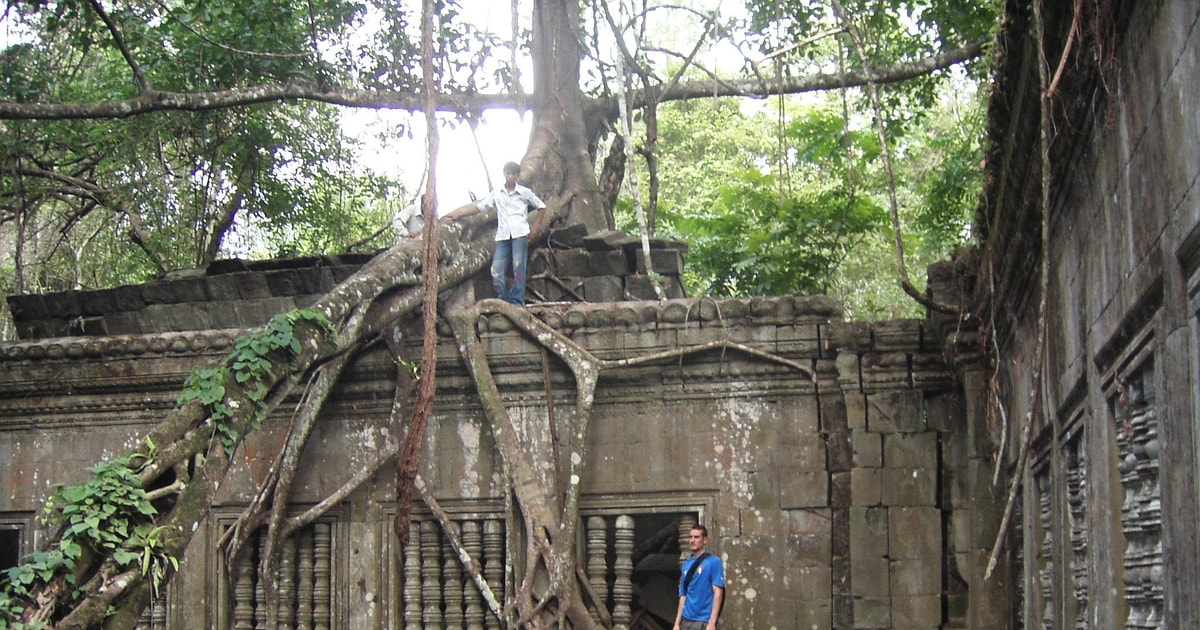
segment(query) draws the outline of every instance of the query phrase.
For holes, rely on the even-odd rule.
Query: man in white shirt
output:
[[[424,226],[424,219],[422,213],[424,194],[420,194],[415,201],[402,208],[392,219],[392,226],[398,238],[417,238],[421,233]]]
[[[529,237],[537,233],[544,212],[538,212],[531,227],[528,220],[529,212],[544,210],[547,205],[528,188],[519,184],[520,165],[510,161],[503,168],[505,183],[503,187],[493,191],[482,200],[457,209],[446,216],[450,220],[455,220],[494,208],[497,213],[496,246],[491,267],[492,284],[497,298],[518,305],[523,305],[525,300],[526,270]],[[507,278],[511,269],[511,284]]]

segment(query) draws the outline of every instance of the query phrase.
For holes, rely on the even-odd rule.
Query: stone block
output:
[[[556,228],[551,231],[547,239],[548,243],[557,250],[577,248],[582,247],[584,240],[587,236],[587,227],[582,224],[575,224],[560,228]]]
[[[115,301],[115,289],[104,289],[83,293],[80,297],[79,302],[80,314],[84,316],[95,316],[118,311]]]
[[[783,448],[780,454],[784,461],[780,463],[786,467],[794,467],[802,469],[816,469],[823,472],[827,470],[826,459],[826,442],[819,434],[805,432],[795,433],[788,430],[781,439]]]
[[[295,269],[283,269],[266,272],[263,275],[269,290],[273,296],[295,296],[302,292],[301,272]]]
[[[331,273],[334,280],[334,285],[339,284],[355,274],[361,268],[360,265],[354,264],[339,264],[330,268]]]
[[[786,590],[799,595],[806,600],[815,601],[824,601],[828,606],[828,599],[831,593],[831,570],[828,564],[821,566],[803,567],[794,573],[794,580],[795,588]]]
[[[794,301],[789,297],[765,297],[759,296],[750,299],[751,316],[755,322],[759,324],[794,325]]]
[[[923,417],[922,391],[889,391],[877,393],[868,394],[867,427],[872,431],[882,433],[909,432],[919,432],[925,429]]]
[[[208,277],[204,279],[206,284],[206,292],[211,296],[213,300],[227,301],[239,299],[238,284],[236,279],[231,275],[227,274],[218,276]]]
[[[146,304],[142,296],[141,286],[131,285],[129,286],[121,286],[111,289],[112,293],[115,310],[120,311],[135,311],[143,308]]]
[[[846,398],[839,396],[827,396],[821,395],[821,430],[830,434],[850,431],[850,421],[847,417],[846,410]]]
[[[174,302],[183,303],[205,302],[214,298],[207,293],[207,286],[203,277],[186,277],[170,281],[171,289],[174,295]]]
[[[868,351],[873,347],[872,342],[871,328],[869,324],[863,323],[857,323],[835,322],[826,329],[831,345],[839,351],[853,354]],[[796,300],[796,307],[797,318],[803,317],[800,300]]]
[[[926,401],[926,421],[929,429],[947,433],[961,433],[964,425],[964,397],[956,392],[930,396]]]
[[[679,251],[671,250],[652,250],[650,254],[651,268],[655,273],[673,275],[681,275],[684,268],[684,260],[682,255]],[[638,273],[647,273],[645,252],[639,248],[635,250],[635,268]]]
[[[630,297],[640,300],[653,300],[657,299],[657,293],[654,287],[653,281],[649,276],[643,275],[629,275],[624,278],[625,290]]]
[[[200,311],[179,305],[150,305],[137,313],[138,321],[138,328],[145,333],[188,330],[188,325],[203,316]]]
[[[804,599],[797,602],[798,611],[796,618],[796,628],[802,630],[830,630],[832,613],[830,601],[826,599]]]
[[[127,312],[123,313],[116,313],[110,314],[105,317],[108,334],[113,335],[118,335],[139,334],[143,332],[140,327],[138,315],[136,312]]]
[[[860,597],[853,600],[853,629],[883,629],[892,628],[890,611],[891,605],[890,597]]]
[[[849,472],[837,472],[830,474],[830,502],[832,507],[848,507],[851,502],[851,476]]]
[[[844,397],[844,401],[846,408],[847,428],[856,433],[861,431],[865,432],[867,428],[867,413],[868,407],[866,395],[856,392],[847,392]]]
[[[629,268],[622,250],[614,251],[591,251],[587,253],[588,265],[588,271],[584,276],[623,276],[629,274]]]
[[[923,321],[912,319],[896,319],[872,323],[872,330],[875,349],[881,351],[920,351],[923,329]]]
[[[785,540],[792,524],[788,512],[771,507],[762,509],[754,508],[740,510],[741,536],[767,541]]]
[[[942,545],[941,511],[933,507],[896,507],[888,509],[889,556],[893,559],[917,559],[925,561],[936,562],[940,556]]]
[[[583,278],[583,296],[590,302],[618,302],[624,300],[624,286],[621,278],[617,276],[598,276]]]
[[[853,627],[854,611],[854,598],[847,593],[843,594],[835,594],[832,601],[833,607],[832,615],[833,619],[833,626],[840,629]]]
[[[841,302],[834,298],[827,296],[818,295],[814,296],[794,296],[793,301],[793,313],[797,322],[818,323],[836,322],[840,324],[843,315]],[[867,333],[869,339],[869,327],[854,324],[854,328],[860,328]]]
[[[910,558],[891,560],[890,571],[890,592],[893,597],[906,596],[938,596],[941,592],[942,578],[940,558],[932,562]]]
[[[862,352],[860,365],[862,386],[865,391],[885,391],[901,389],[911,389],[912,385],[910,365],[911,355],[903,352],[875,352]]]
[[[27,321],[45,318],[50,315],[42,294],[26,294],[22,295],[12,295],[7,297],[7,303],[14,318],[20,321]]]
[[[827,432],[826,436],[828,468],[831,472],[843,472],[850,471],[853,467],[854,458],[850,432],[845,430]]]
[[[863,430],[852,431],[853,464],[857,467],[879,468],[883,466],[882,445],[882,437],[879,433],[875,433]],[[857,397],[860,401],[862,397]]]
[[[220,275],[244,272],[249,269],[244,260],[233,258],[235,259],[222,259],[216,260],[208,264],[204,271],[209,275]]]
[[[883,503],[881,470],[877,468],[854,468],[851,472],[851,506],[877,506]]]
[[[820,340],[816,326],[808,325],[795,325],[785,324],[776,326],[774,333],[775,337],[776,351],[791,356],[816,358],[821,355]]]
[[[79,301],[79,295],[75,292],[63,292],[43,294],[43,301],[46,311],[49,315],[47,319],[58,318],[65,318],[77,316],[81,314],[81,307]]]
[[[893,627],[916,630],[941,628],[941,604],[940,597],[932,595],[913,597],[892,597],[891,609]]]
[[[840,352],[834,361],[834,365],[838,366],[838,383],[846,393],[846,404],[851,404],[849,399],[852,392],[863,391],[863,372],[859,368],[859,355],[852,353]]]
[[[849,509],[849,531],[851,542],[850,555],[877,558],[885,558],[889,556],[888,525],[889,527],[888,509],[876,507],[855,507]]]
[[[851,593],[857,597],[873,597],[886,598],[890,597],[890,584],[889,567],[890,561],[884,557],[857,556],[851,555]]]
[[[965,431],[961,431],[942,435],[942,466],[946,468],[960,470],[966,468],[969,461],[967,435]]]
[[[681,277],[672,275],[663,275],[664,285],[664,289],[667,299],[683,299],[688,297],[688,293]]]
[[[925,468],[936,469],[938,464],[938,435],[933,431],[923,433],[910,433],[888,434],[883,436],[883,464],[888,467],[901,468]]]
[[[787,511],[790,524],[789,534],[787,538],[791,565],[808,568],[829,568],[831,556],[831,522],[829,509],[797,509]]]
[[[936,506],[937,479],[936,469],[916,468],[886,468],[881,469],[882,496],[883,504],[891,506]]]
[[[330,291],[336,284],[333,272],[329,267],[317,267],[313,268],[305,269],[300,270],[300,280],[304,294],[324,294]]]
[[[146,304],[160,304],[173,303],[178,301],[174,290],[174,283],[167,281],[152,281],[141,285],[141,295]]]
[[[627,245],[631,246],[640,242],[638,238],[623,233],[615,230],[603,230],[589,234],[582,239],[582,243],[583,247],[590,251],[619,250]]]
[[[784,509],[789,509],[819,507],[829,507],[829,481],[828,474],[822,469],[800,469],[781,466],[777,468],[779,495],[779,508]]]

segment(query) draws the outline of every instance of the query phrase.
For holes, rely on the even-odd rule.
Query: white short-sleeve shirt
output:
[[[529,235],[530,227],[527,219],[529,211],[546,207],[545,203],[527,187],[517,184],[511,192],[505,187],[498,188],[477,204],[480,210],[485,210],[495,208],[497,212],[497,221],[496,240],[500,241]]]

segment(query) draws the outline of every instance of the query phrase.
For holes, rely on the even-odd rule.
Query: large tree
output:
[[[10,4],[9,15],[30,37],[0,53],[8,81],[0,107],[3,130],[17,139],[1,167],[10,192],[3,205],[16,223],[29,216],[27,183],[36,180],[61,186],[46,199],[70,198],[77,208],[101,205],[118,216],[142,249],[155,235],[137,213],[137,191],[120,189],[73,159],[46,161],[47,151],[82,152],[90,141],[72,136],[125,120],[121,133],[137,133],[137,124],[204,124],[199,133],[179,132],[197,142],[231,132],[224,167],[195,147],[196,173],[213,173],[222,183],[210,203],[237,210],[264,172],[279,177],[280,128],[260,136],[237,131],[260,127],[292,108],[317,127],[322,111],[313,104],[402,109],[425,112],[431,155],[437,146],[435,111],[473,118],[490,107],[529,108],[535,125],[524,161],[528,180],[550,204],[543,225],[581,224],[594,231],[612,227],[610,182],[620,182],[627,162],[618,151],[598,184],[594,169],[601,137],[623,127],[619,112],[641,111],[649,122],[663,100],[775,94],[917,82],[876,99],[875,113],[929,96],[927,83],[936,71],[979,57],[990,14],[973,1],[896,3],[869,1],[853,4],[750,2],[746,14],[732,17],[666,4],[532,0],[528,51],[532,58],[533,91],[522,93],[518,71],[525,44],[519,21],[510,40],[471,32],[450,2],[358,4],[333,0],[289,4],[262,0],[222,0],[197,5],[63,0]],[[487,215],[444,226],[434,221],[436,172],[429,166],[424,241],[395,244],[307,310],[282,314],[264,329],[248,332],[221,366],[198,370],[184,387],[178,408],[149,433],[142,448],[97,469],[94,480],[55,495],[63,528],[47,553],[13,574],[0,609],[4,614],[63,627],[132,627],[158,584],[170,577],[208,508],[243,438],[300,384],[312,381],[268,479],[229,536],[228,554],[234,557],[259,530],[268,537],[259,572],[270,582],[279,541],[314,515],[287,514],[291,479],[313,422],[348,358],[407,318],[423,319],[426,338],[416,401],[397,410],[410,415],[403,448],[390,446],[368,470],[354,472],[348,489],[388,462],[397,462],[398,534],[404,539],[406,498],[414,493],[416,460],[435,385],[436,293],[448,292],[444,312],[472,374],[512,484],[530,543],[528,573],[509,605],[517,618],[533,626],[592,627],[574,550],[579,483],[555,486],[583,470],[586,452],[556,463],[565,473],[543,478],[532,458],[556,450],[518,442],[473,329],[482,312],[501,313],[564,360],[578,382],[572,442],[584,445],[597,375],[623,362],[601,360],[542,326],[529,312],[472,296],[466,279],[485,268],[490,255],[492,226]],[[129,491],[114,501],[124,509],[97,519],[77,501],[87,490],[114,484]],[[734,42],[745,55],[740,72],[706,65],[701,50],[717,41]],[[61,55],[64,67],[85,68],[90,82],[57,82],[38,72],[49,50]],[[671,12],[671,34],[692,36],[672,53],[650,41],[655,16]],[[170,507],[159,512],[142,499],[148,488],[155,497],[173,496]],[[117,540],[103,526],[115,520],[138,534]],[[368,41],[351,34],[364,24],[379,24]],[[233,129],[234,121],[256,117],[254,125]],[[69,147],[51,146],[60,129]],[[653,147],[653,124],[648,125],[646,144]],[[675,28],[688,16],[694,28]]]

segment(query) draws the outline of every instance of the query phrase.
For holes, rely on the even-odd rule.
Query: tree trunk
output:
[[[590,233],[614,228],[612,213],[607,211],[594,175],[586,132],[583,97],[579,85],[579,67],[580,51],[578,35],[581,20],[579,3],[571,0],[536,0],[534,8],[534,24],[532,46],[535,85],[533,105],[533,131],[524,162],[523,174],[531,186],[551,204],[552,215],[543,219],[543,225],[550,226],[548,219],[567,225],[583,223]]]

